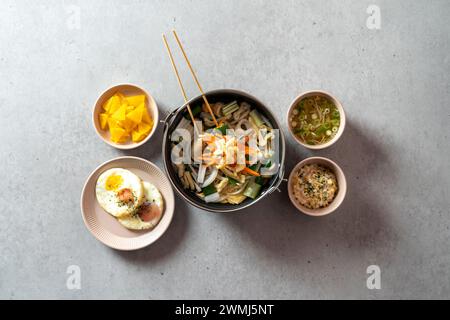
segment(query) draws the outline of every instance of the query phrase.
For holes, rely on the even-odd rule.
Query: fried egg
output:
[[[142,182],[140,178],[130,171],[122,168],[114,168],[103,172],[99,177],[96,186],[96,193],[97,201],[104,210],[115,217],[123,217],[131,214],[144,202],[144,191]]]
[[[163,199],[158,189],[152,184],[148,182],[143,182],[143,186],[144,190],[145,198],[144,202],[140,205],[134,213],[128,216],[118,218],[118,221],[125,227],[132,230],[145,230],[153,228],[158,224],[162,217],[164,209],[164,204]]]

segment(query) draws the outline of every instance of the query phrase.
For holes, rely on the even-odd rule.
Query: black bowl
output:
[[[284,135],[278,122],[265,105],[260,101],[254,97],[244,92],[232,89],[220,89],[205,93],[209,103],[223,102],[225,103],[235,101],[248,103],[255,108],[270,121],[274,129],[278,129],[280,142],[279,145],[279,170],[270,180],[256,199],[252,199],[248,198],[238,205],[233,204],[207,203],[198,197],[194,192],[184,189],[176,171],[171,162],[171,143],[170,138],[173,132],[184,115],[188,104],[194,106],[197,104],[201,104],[203,100],[201,95],[191,100],[168,115],[165,120],[165,124],[163,142],[163,157],[165,170],[172,184],[176,190],[186,201],[199,208],[212,212],[230,212],[237,211],[250,206],[276,190],[283,180],[284,172],[285,144]]]

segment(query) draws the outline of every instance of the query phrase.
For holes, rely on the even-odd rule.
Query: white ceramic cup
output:
[[[324,91],[316,90],[312,90],[303,93],[296,97],[292,102],[288,110],[287,119],[287,124],[288,130],[296,141],[301,145],[307,148],[315,150],[322,149],[326,148],[334,144],[341,136],[345,128],[346,119],[344,110],[340,102],[332,95]],[[316,96],[317,95],[322,96],[330,100],[337,108],[340,114],[340,124],[337,132],[333,138],[327,142],[319,145],[311,145],[307,144],[300,140],[294,133],[291,126],[290,121],[291,116],[294,109],[302,99],[312,96]]]

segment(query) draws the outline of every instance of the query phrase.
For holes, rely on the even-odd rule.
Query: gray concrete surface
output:
[[[0,165],[0,298],[132,298],[327,298],[450,298],[449,211],[449,140],[450,2],[444,1],[152,1],[7,1],[0,3],[0,133],[1,141]],[[161,127],[154,140],[136,151],[122,152],[108,147],[97,138],[90,123],[92,105],[101,91],[115,83],[130,82],[144,86],[155,96],[163,115],[183,102],[161,40],[161,33],[176,28],[206,90],[227,87],[243,89],[265,101],[284,124],[288,104],[301,91],[318,88],[335,93],[347,110],[348,126],[341,140],[330,149],[312,153],[296,145],[285,129],[288,145],[287,172],[299,161],[310,155],[327,156],[341,164],[347,176],[349,189],[345,204],[332,216],[314,219],[298,214],[289,201],[285,189],[240,214],[223,215],[200,212],[179,199],[172,226],[156,244],[137,252],[119,253],[100,244],[87,232],[80,215],[79,200],[82,186],[90,171],[103,161],[125,154],[141,156],[161,165]],[[378,265],[381,270],[381,290],[369,290],[366,286],[368,265]],[[377,4],[381,11],[381,30],[371,30],[366,25],[368,5]],[[72,264],[81,268],[81,290],[68,290],[66,269]],[[198,94],[184,64],[181,71],[190,97]]]

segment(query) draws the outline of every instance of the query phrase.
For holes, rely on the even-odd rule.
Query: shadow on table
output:
[[[113,250],[113,252],[122,258],[130,261],[135,264],[151,264],[175,253],[179,245],[181,244],[185,237],[189,222],[186,207],[186,203],[178,197],[175,197],[176,202],[174,215],[171,224],[165,233],[156,242],[145,248],[135,251],[129,251],[131,252]]]
[[[389,217],[392,213],[387,211],[383,203],[383,199],[377,199],[374,195],[379,187],[372,182],[372,178],[381,176],[385,178],[383,185],[390,184],[395,181],[395,174],[392,170],[389,160],[381,145],[376,140],[366,136],[361,129],[349,122],[344,135],[334,146],[328,149],[314,154],[320,156],[328,157],[337,162],[342,168],[346,176],[348,187],[346,198],[338,210],[329,216],[319,217],[309,217],[297,211],[291,203],[287,191],[287,183],[282,183],[281,192],[276,191],[260,202],[236,215],[223,215],[221,219],[242,233],[268,252],[268,254],[287,261],[297,262],[308,259],[302,254],[314,252],[331,253],[343,247],[355,254],[360,253],[366,249],[393,246],[399,241],[389,224]],[[299,146],[288,141],[286,159],[286,180],[295,164],[307,156],[312,156],[310,152],[305,150],[301,158],[298,153]]]

